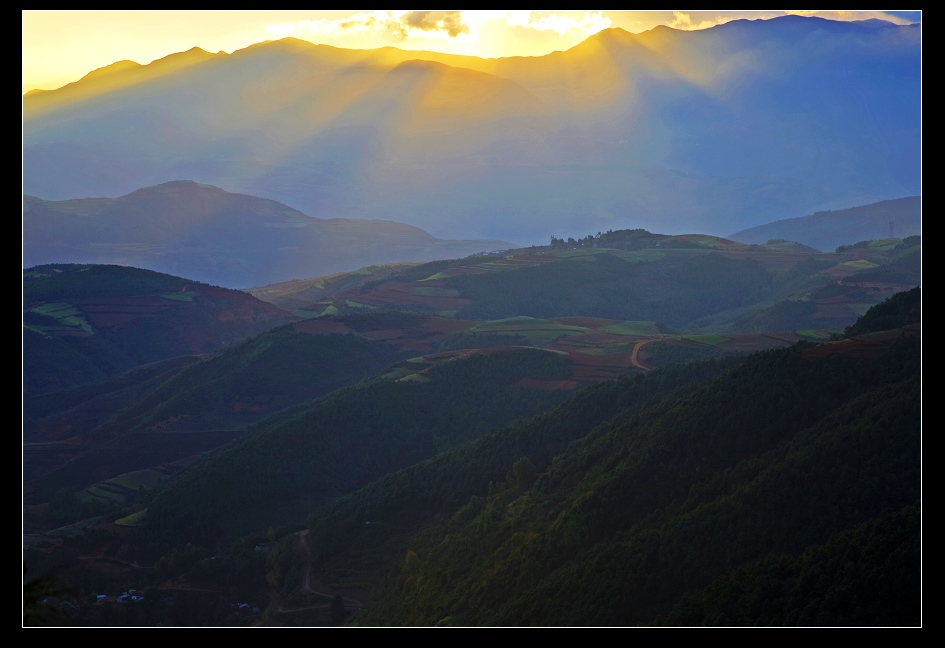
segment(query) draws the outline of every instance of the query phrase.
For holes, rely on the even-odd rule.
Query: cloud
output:
[[[340,38],[357,33],[374,33],[403,40],[414,37],[477,41],[483,29],[522,28],[536,32],[552,32],[560,36],[586,37],[613,25],[611,19],[601,12],[576,14],[529,11],[481,10],[477,11],[386,11],[360,12],[341,19],[319,19],[268,25],[266,32],[282,37],[299,33],[305,33],[332,38]]]
[[[461,34],[469,34],[469,28],[463,21],[461,11],[411,11],[400,17],[401,24],[408,30],[418,30],[426,32],[444,32],[453,39]]]
[[[266,31],[281,36],[299,32],[332,37],[337,37],[360,32],[373,32],[384,33],[403,40],[415,35],[453,38],[470,33],[470,29],[463,21],[461,11],[376,11],[355,13],[345,18],[331,20],[321,19],[282,24],[267,25]]]
[[[610,18],[599,12],[592,14],[585,12],[580,19],[564,14],[541,15],[532,11],[507,11],[505,18],[508,25],[528,28],[540,31],[552,31],[562,36],[571,33],[577,33],[586,36],[596,33],[611,26],[612,22]]]
[[[734,18],[728,17],[718,16],[712,19],[702,20],[697,23],[693,23],[690,15],[686,13],[678,11],[673,12],[674,17],[673,21],[668,24],[668,26],[675,29],[691,31],[704,29],[728,22]]]

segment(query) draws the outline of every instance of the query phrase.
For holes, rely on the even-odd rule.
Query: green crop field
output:
[[[601,331],[623,335],[657,335],[661,332],[657,328],[655,322],[649,321],[627,321],[617,324],[611,325],[600,328]]]
[[[116,484],[121,487],[136,490],[143,485],[146,489],[153,488],[161,481],[167,478],[167,475],[157,470],[150,469],[146,469],[123,474],[111,479],[107,483]]]
[[[417,374],[409,374],[398,379],[397,378],[397,382],[418,382],[420,383],[429,382],[430,379],[424,376]]]
[[[829,330],[821,329],[802,329],[796,331],[796,334],[802,337],[817,340],[826,340],[830,338],[831,333]]]
[[[77,498],[81,501],[99,500],[108,503],[122,503],[138,493],[139,489],[149,490],[168,478],[167,474],[158,470],[146,469],[122,474],[106,481],[95,484],[77,494]]]
[[[586,332],[588,328],[566,325],[544,319],[525,317],[514,317],[506,319],[489,321],[471,328],[469,332],[517,335],[524,336],[531,345],[540,347],[546,345],[563,336]]]
[[[29,309],[33,312],[58,318],[73,315],[78,315],[79,311],[70,304],[66,303],[46,303]]]
[[[89,322],[86,321],[79,310],[67,303],[46,303],[29,309],[32,312],[54,318],[63,326],[73,328],[78,328],[92,335],[93,330]],[[50,330],[50,327],[40,327],[46,330]]]
[[[873,268],[878,267],[878,264],[869,261],[864,259],[859,260],[851,261],[844,262],[840,265],[848,269],[859,270],[864,270]]]
[[[143,521],[146,515],[147,510],[146,509],[122,518],[115,520],[114,524],[121,526],[132,527],[139,526]]]
[[[867,246],[872,249],[881,250],[885,251],[894,247],[902,243],[902,239],[894,238],[888,238],[886,239],[881,239],[870,241]]]

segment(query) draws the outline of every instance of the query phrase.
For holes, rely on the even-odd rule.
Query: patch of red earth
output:
[[[405,338],[405,339],[397,341],[399,348],[404,351],[409,351],[416,352],[419,354],[427,354],[433,350],[433,346],[428,341],[415,339]]]
[[[844,285],[852,286],[892,294],[909,290],[916,286],[912,284],[887,282],[877,282],[843,281]]]
[[[401,329],[387,329],[383,330],[365,331],[361,333],[362,337],[371,340],[392,340],[405,337],[405,332]]]
[[[517,385],[547,391],[568,390],[572,390],[576,388],[578,383],[573,380],[554,380],[525,377],[514,383]]]
[[[90,321],[98,328],[117,328],[133,322],[141,318],[141,314],[119,313],[102,313],[90,314],[86,313]]]
[[[834,277],[848,277],[852,275],[857,271],[838,265],[821,271],[820,274],[823,274]]]
[[[170,308],[173,304],[169,300],[157,297],[145,296],[141,297],[103,298],[83,298],[70,300],[70,303],[81,310],[94,326],[101,328],[113,328],[120,327],[135,321],[143,315],[149,315],[161,312]]]
[[[614,378],[632,367],[630,354],[598,355],[594,356],[579,352],[568,351],[568,356],[572,363],[572,378],[582,382],[597,382]]]
[[[444,318],[442,317],[429,317],[422,324],[423,328],[432,332],[448,334],[457,331],[466,329],[475,324],[475,322],[466,320]]]
[[[762,335],[776,340],[783,341],[789,344],[793,344],[801,339],[797,334],[791,331],[778,331],[774,332],[767,332]]]
[[[425,358],[428,362],[435,362],[447,359],[465,359],[477,355],[488,355],[497,352],[528,347],[509,346],[507,347],[488,347],[476,349],[468,349],[452,350],[426,355]]]
[[[621,335],[613,333],[592,330],[585,333],[580,333],[559,338],[556,342],[561,342],[572,341],[577,343],[594,347],[603,347],[624,344],[628,343],[632,338],[631,336]]]
[[[848,340],[830,342],[806,349],[802,353],[802,357],[809,360],[819,359],[836,355],[843,355],[851,357],[870,358],[878,357],[890,346],[903,336],[921,337],[921,324],[914,324],[903,328],[861,335]]]
[[[352,301],[373,306],[413,304],[427,305],[438,311],[453,311],[472,303],[470,299],[454,297],[445,297],[418,295],[397,290],[385,290],[353,298]]]
[[[71,299],[69,303],[78,306],[87,311],[92,311],[125,310],[131,308],[147,308],[149,307],[161,309],[169,307],[173,303],[165,298],[154,296],[127,296],[129,297],[101,298],[85,298]]]

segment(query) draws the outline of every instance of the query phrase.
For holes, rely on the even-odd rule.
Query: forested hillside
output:
[[[587,435],[556,452],[553,462],[536,446],[506,453],[504,461],[482,463],[503,443],[469,445],[462,466],[488,474],[476,465],[504,465],[505,478],[495,478],[462,505],[443,506],[443,493],[468,480],[443,477],[412,498],[424,506],[404,505],[397,484],[424,483],[448,454],[359,491],[313,518],[312,532],[322,550],[315,560],[327,573],[344,569],[345,560],[333,560],[332,553],[349,556],[348,568],[364,568],[365,549],[379,551],[394,536],[400,549],[379,597],[357,616],[358,623],[472,625],[915,625],[920,622],[919,555],[921,393],[919,339],[905,330],[875,358],[856,357],[841,351],[820,359],[807,359],[808,345],[754,355],[711,380],[644,407],[624,409],[596,428],[592,418],[577,426]],[[608,390],[631,393],[655,374],[626,383],[606,383],[573,398],[532,424],[532,430],[554,429],[553,420],[581,420],[581,403]],[[920,298],[917,289],[883,303],[862,319],[897,327],[913,323]],[[415,534],[384,530],[395,521],[415,520]],[[411,514],[426,507],[453,514],[441,518]],[[527,427],[507,430],[502,439],[528,438]],[[856,568],[843,567],[841,556],[856,556]],[[363,518],[380,522],[365,527]]]
[[[833,340],[685,362],[705,355],[654,322],[625,322],[589,317],[468,321],[388,310],[325,317],[273,330],[208,356],[136,369],[114,386],[114,416],[87,436],[101,446],[32,484],[34,497],[52,495],[42,514],[47,524],[77,522],[30,540],[27,559],[42,575],[57,567],[68,586],[86,592],[115,581],[103,564],[83,571],[72,558],[113,546],[112,566],[139,564],[121,579],[155,593],[148,607],[82,609],[85,622],[144,625],[175,618],[177,624],[234,624],[223,602],[237,595],[271,602],[259,621],[269,625],[289,601],[300,610],[318,609],[313,581],[340,595],[356,587],[359,607],[295,617],[319,624],[539,626],[712,625],[921,625],[921,294],[917,287],[875,305]],[[630,351],[630,346],[608,347],[612,336],[644,333],[669,363],[576,389],[576,359]],[[153,466],[156,457],[190,448],[186,461],[147,483],[140,470],[73,492],[80,472],[147,457]],[[30,399],[30,411],[70,412],[93,387]],[[918,247],[906,242],[882,248],[872,270],[912,266]],[[599,340],[580,352],[511,346],[560,340]],[[778,274],[774,295],[820,267],[815,263],[806,270]],[[569,262],[597,268],[626,261],[607,254]],[[506,347],[458,348],[478,335],[505,340]],[[225,439],[214,421],[243,428]],[[837,283],[818,288],[836,294],[855,288]],[[37,430],[53,430],[53,420],[37,419]],[[169,596],[180,587],[191,591],[184,600]],[[432,269],[417,267],[407,271],[421,278]],[[522,276],[514,268],[487,276]],[[689,258],[713,263],[710,251]]]
[[[916,625],[920,619],[918,538],[914,521],[904,540],[895,527],[918,514],[920,487],[920,416],[919,343],[913,339],[892,344],[881,359],[864,361],[840,357],[808,362],[799,349],[760,353],[718,379],[601,426],[558,456],[548,469],[500,482],[470,501],[449,520],[425,529],[410,543],[382,598],[360,616],[363,623],[498,625],[648,625],[673,622],[722,623],[735,618],[744,623]],[[853,573],[831,567],[829,585],[803,589],[804,563],[826,560],[842,543],[854,551],[869,533],[880,533],[882,542]],[[731,581],[749,589],[783,555],[782,579],[756,610],[723,606],[703,590]],[[862,593],[829,604],[829,590]],[[747,584],[733,574],[736,569],[758,571]],[[713,601],[699,617],[699,600]],[[889,511],[899,516],[890,527]]]

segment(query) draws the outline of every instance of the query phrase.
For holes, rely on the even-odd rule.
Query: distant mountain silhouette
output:
[[[102,198],[47,202],[31,196],[24,196],[23,236],[24,244],[23,262],[27,266],[48,263],[107,263],[147,268],[228,287],[249,287],[393,261],[423,261],[461,256],[513,245],[502,241],[442,241],[417,228],[400,223],[379,220],[315,219],[272,200],[231,193],[189,181],[177,181],[141,189],[116,199]]]
[[[508,239],[530,244],[590,231],[641,227],[670,233],[703,232],[718,235],[802,214],[918,194],[920,186],[921,28],[877,21],[843,22],[789,16],[770,20],[742,20],[691,33],[662,27],[634,35],[618,29],[603,30],[572,49],[543,56],[490,59],[396,50],[347,50],[290,39],[262,43],[228,54],[192,49],[145,65],[117,62],[63,88],[24,95],[24,192],[49,200],[122,195],[140,188],[182,178],[277,200],[316,217],[382,218],[409,223],[439,236]]]
[[[736,232],[727,238],[745,243],[764,243],[772,239],[784,239],[797,242],[825,251],[831,251],[842,245],[848,245],[862,241],[889,238],[901,238],[921,234],[921,197],[913,196],[845,209],[818,212],[808,216],[786,219]]]

